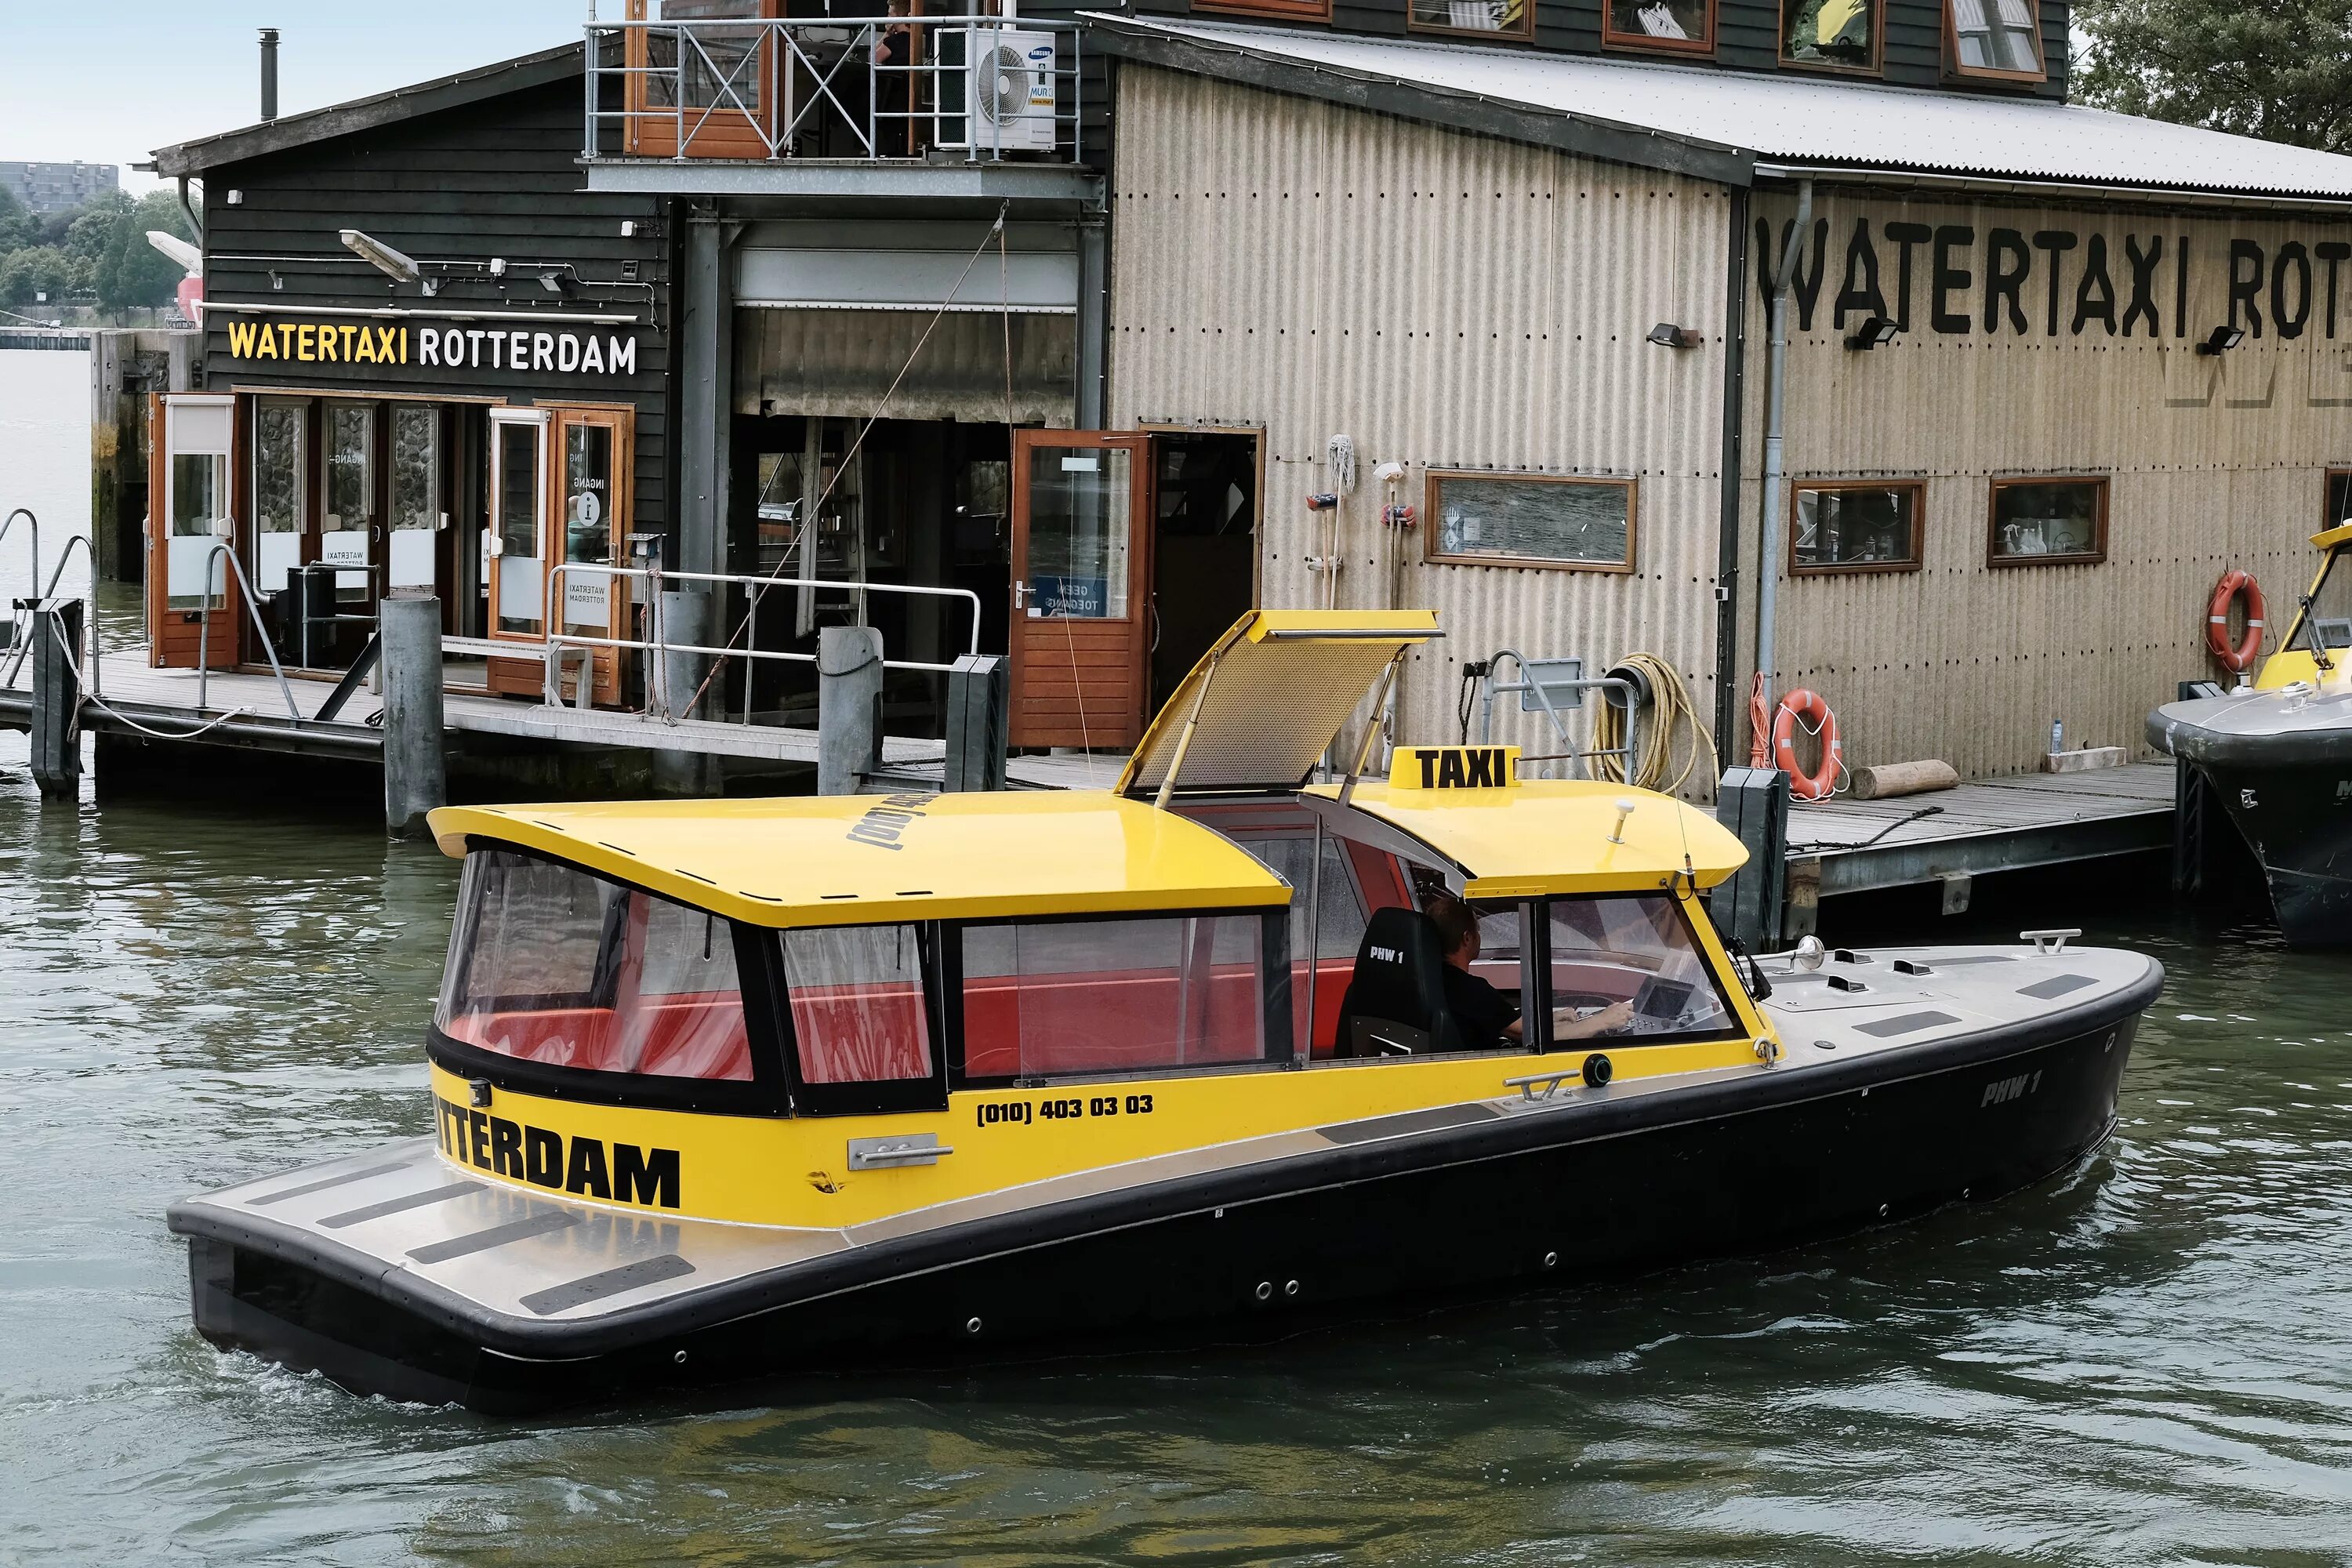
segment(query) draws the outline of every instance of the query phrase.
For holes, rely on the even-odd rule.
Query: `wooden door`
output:
[[[234,485],[237,450],[236,398],[226,395],[169,394],[155,399],[152,412],[146,584],[151,665],[194,668],[200,660],[215,668],[233,668],[239,662],[245,607],[226,558],[213,552],[216,543],[238,548]]]
[[[631,155],[757,159],[770,157],[768,140],[775,134],[778,47],[769,30],[755,24],[782,15],[781,0],[627,0],[626,21],[656,25],[628,27],[625,47],[626,150]],[[664,29],[660,22],[719,24],[739,18],[754,23],[749,26],[698,26]]]
[[[1015,745],[1131,749],[1140,738],[1145,720],[1151,510],[1149,437],[1141,435],[1018,429],[1013,432],[1012,501],[1011,742]]]
[[[546,557],[551,562],[625,566],[630,510],[633,410],[613,408],[553,410],[550,447],[552,520]],[[565,572],[550,587],[550,612],[568,635],[619,638],[627,636],[630,597],[626,580],[590,572]],[[620,703],[622,649],[592,649],[593,703],[611,706]]]

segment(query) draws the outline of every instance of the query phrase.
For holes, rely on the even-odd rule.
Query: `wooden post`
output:
[[[425,814],[446,803],[445,724],[439,601],[432,594],[396,588],[379,602],[379,636],[383,688],[383,745],[386,826],[392,837],[404,838],[426,835]]]
[[[879,715],[883,671],[882,637],[877,628],[853,626],[820,627],[817,666],[819,679],[819,795],[859,794],[866,775],[878,765],[882,740]]]
[[[53,599],[32,604],[31,770],[44,799],[78,800],[80,776],[79,711],[81,694],[74,658],[82,647],[85,607],[82,601]]]

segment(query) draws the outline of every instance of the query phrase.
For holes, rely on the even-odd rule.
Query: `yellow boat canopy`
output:
[[[1284,905],[1291,896],[1287,884],[1232,842],[1193,821],[1101,791],[939,795],[926,794],[439,808],[428,819],[444,853],[462,857],[470,839],[512,845],[557,858],[744,922],[777,927]]]
[[[1159,712],[1114,788],[1122,795],[1158,791],[1174,768],[1181,789],[1290,790],[1301,784],[1374,681],[1402,650],[1442,637],[1434,610],[1253,611],[1237,621],[1194,666]]]
[[[1657,889],[1672,884],[1687,868],[1696,887],[1706,889],[1722,882],[1748,858],[1745,846],[1709,815],[1668,796],[1601,781],[1528,780],[1494,787],[1422,789],[1387,782],[1360,782],[1342,807],[1339,784],[1313,786],[1300,797],[1337,832],[1445,868],[1466,899],[1493,899]]]

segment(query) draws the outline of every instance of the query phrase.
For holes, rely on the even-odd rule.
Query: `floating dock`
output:
[[[1977,877],[2166,849],[2174,842],[2176,769],[2168,759],[2077,773],[2021,775],[1963,784],[1951,790],[1887,800],[1791,803],[1787,817],[1783,935],[1793,938],[1813,929],[1823,899],[1921,885],[1940,887],[1945,912],[1964,911]],[[289,679],[295,714],[272,675],[215,670],[204,679],[202,709],[196,671],[147,668],[142,648],[110,654],[79,721],[92,733],[234,747],[282,754],[379,762],[384,742],[373,718],[381,700],[362,688],[331,718],[320,719],[336,688],[318,679]],[[712,759],[718,767],[763,773],[817,767],[821,742],[817,730],[568,708],[451,690],[444,696],[444,723],[452,751],[583,755],[621,752]],[[1125,759],[1102,755],[1015,755],[1007,761],[1008,787],[1035,789],[1108,788]],[[876,786],[940,787],[946,763],[943,742],[895,736],[885,738]],[[21,670],[0,692],[0,728],[27,730],[33,721],[29,676]]]
[[[1974,877],[2166,849],[2174,840],[2176,767],[2169,759],[2074,773],[2019,775],[1969,783],[1932,794],[1868,801],[1847,798],[1790,805],[1787,827],[1788,899],[1791,936],[1811,930],[1811,911],[1827,897],[1939,883],[1947,914],[1966,910]]]

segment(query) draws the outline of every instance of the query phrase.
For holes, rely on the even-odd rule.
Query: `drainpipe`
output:
[[[204,231],[202,223],[189,199],[190,176],[182,175],[177,177],[177,185],[179,204],[190,226],[193,241],[201,248],[204,242]]]
[[[1747,295],[1749,287],[1748,237],[1749,192],[1736,186],[1730,193],[1723,388],[1719,462],[1721,478],[1719,500],[1715,742],[1718,760],[1729,758],[1739,710],[1737,684],[1737,588],[1739,573],[1739,526],[1743,498],[1742,458]]]
[[[1808,177],[1800,181],[1797,212],[1774,279],[1770,305],[1764,439],[1763,492],[1759,540],[1756,672],[1757,690],[1767,692],[1772,669],[1775,641],[1775,605],[1783,520],[1783,437],[1788,329],[1788,298],[1802,247],[1811,225],[1814,182]],[[1766,737],[1760,732],[1752,738],[1751,764],[1765,765]]]

